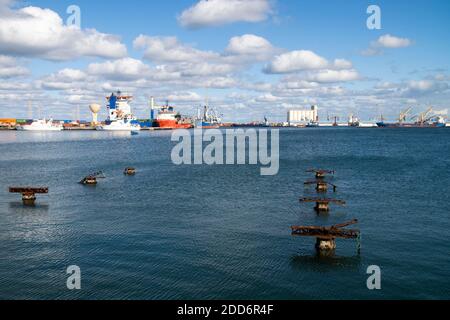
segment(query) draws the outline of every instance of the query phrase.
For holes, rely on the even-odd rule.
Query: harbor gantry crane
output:
[[[435,117],[435,116],[433,113],[432,115],[433,109],[432,107],[429,107],[427,110],[412,117],[412,119],[417,119],[416,123],[417,122],[419,124],[423,124],[429,121]]]
[[[412,109],[412,107],[410,107],[406,109],[400,113],[398,121],[400,123],[402,123],[406,121],[407,117],[410,113]]]

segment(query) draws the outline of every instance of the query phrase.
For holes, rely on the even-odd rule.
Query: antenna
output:
[[[28,117],[29,119],[33,119],[33,112],[32,103],[30,99],[28,102]]]

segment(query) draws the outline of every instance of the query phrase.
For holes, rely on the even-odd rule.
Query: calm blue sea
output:
[[[308,129],[283,129],[280,133],[280,173],[275,176],[259,176],[259,166],[174,166],[169,158],[173,145],[169,132],[143,132],[137,136],[99,132],[30,133],[24,132],[0,132],[0,299],[392,299],[450,299],[450,158],[450,129],[386,129],[312,128]],[[343,222],[357,217],[362,235],[362,249],[358,256],[354,240],[338,240],[335,257],[317,257],[314,248],[315,239],[290,236],[290,225],[330,225]],[[314,188],[305,188],[303,182],[312,176],[304,171],[312,166],[337,170],[333,182],[339,188],[334,196],[347,201],[347,207],[333,207],[329,216],[316,216],[311,205],[301,205],[298,200],[300,196],[315,196]],[[33,208],[22,207],[20,195],[8,194],[8,187],[15,185],[40,185],[49,187],[50,195],[38,196],[37,206]],[[369,265],[379,265],[382,271],[382,290],[368,291],[366,270]],[[71,291],[66,288],[66,267],[77,264],[81,269],[81,291]],[[77,183],[83,176],[101,169],[108,176],[95,187],[86,187]],[[123,176],[123,169],[128,166],[137,167],[138,173],[133,177]]]

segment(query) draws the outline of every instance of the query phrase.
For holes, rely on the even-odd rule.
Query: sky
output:
[[[135,96],[132,107],[138,118],[149,118],[149,97],[154,96],[159,105],[168,101],[184,114],[195,114],[198,107],[207,102],[223,115],[224,121],[262,121],[265,116],[272,122],[285,122],[288,109],[303,109],[318,104],[321,120],[337,116],[344,121],[350,113],[366,120],[378,119],[381,115],[393,121],[401,110],[412,107],[416,114],[431,105],[438,114],[446,115],[450,99],[450,2],[446,0],[322,0],[177,0],[155,1],[133,0],[99,0],[95,1],[73,0],[0,0],[0,118],[25,118],[43,116],[58,119],[90,118],[88,104],[97,103],[105,106],[105,97],[118,90]],[[373,4],[380,9],[380,28],[368,29],[367,21],[373,14],[366,11]],[[72,5],[79,9],[79,16],[67,11]],[[99,117],[106,117],[106,106]]]

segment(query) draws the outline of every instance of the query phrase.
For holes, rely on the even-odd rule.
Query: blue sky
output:
[[[352,112],[366,119],[376,118],[381,113],[392,118],[402,109],[412,105],[418,111],[430,104],[443,113],[448,108],[449,88],[449,46],[450,2],[418,0],[375,1],[345,0],[304,1],[300,0],[211,0],[205,5],[206,0],[130,1],[22,1],[0,0],[0,17],[7,18],[0,22],[0,31],[20,27],[27,14],[35,15],[31,29],[39,30],[39,26],[55,24],[54,14],[66,21],[68,6],[74,4],[81,8],[81,30],[76,32],[63,25],[51,30],[45,27],[33,37],[52,45],[30,44],[30,30],[17,33],[17,37],[0,36],[0,96],[0,117],[26,117],[29,112],[27,105],[40,106],[48,116],[69,118],[74,115],[74,108],[80,107],[83,117],[88,117],[87,106],[91,102],[103,103],[104,96],[114,88],[130,91],[136,98],[134,105],[138,117],[147,116],[147,99],[154,94],[160,102],[169,98],[183,113],[190,113],[207,98],[229,120],[243,121],[260,120],[266,115],[273,121],[285,121],[287,109],[308,107],[311,103],[318,104],[323,118],[326,113],[344,118]],[[382,30],[370,30],[366,27],[367,7],[373,3],[381,8]],[[68,53],[68,44],[77,42],[84,39],[76,49]],[[105,35],[105,46],[99,49],[96,39]],[[23,12],[23,8],[31,6],[45,11]],[[230,48],[231,38],[236,38],[237,47]],[[345,66],[337,66],[336,59],[345,60]],[[139,35],[144,36],[139,47],[135,42]],[[219,14],[208,20],[207,15]],[[162,53],[156,49],[165,45]],[[95,35],[89,32],[95,28]]]

